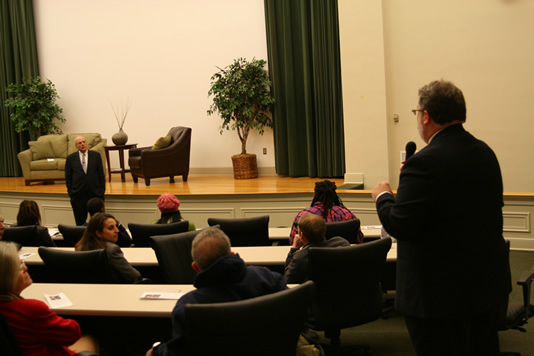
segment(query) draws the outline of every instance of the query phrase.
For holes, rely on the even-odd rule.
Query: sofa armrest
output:
[[[32,161],[32,153],[30,149],[28,149],[18,153],[17,155],[22,171],[25,180],[28,181],[31,179],[31,171],[30,164]]]
[[[104,148],[107,143],[107,139],[103,138],[102,141],[97,144],[91,148],[89,149],[91,150],[100,153],[102,161],[104,173],[104,175],[107,175],[107,161],[106,157],[105,148]]]

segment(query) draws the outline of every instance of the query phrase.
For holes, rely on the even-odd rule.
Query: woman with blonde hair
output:
[[[75,251],[88,251],[100,249],[106,250],[107,255],[111,270],[112,279],[113,283],[137,283],[142,281],[142,275],[134,268],[133,268],[125,258],[120,248],[116,243],[119,231],[117,227],[117,220],[111,214],[105,213],[97,213],[92,216],[82,237],[75,247]]]
[[[22,291],[32,284],[32,280],[23,261],[20,260],[14,243],[0,241],[0,312],[10,326],[17,340],[25,355],[29,356],[38,355],[73,355],[81,351],[98,352],[98,344],[94,338],[86,335],[82,336],[80,327],[77,321],[60,317],[43,302],[39,300],[25,299],[21,296]]]

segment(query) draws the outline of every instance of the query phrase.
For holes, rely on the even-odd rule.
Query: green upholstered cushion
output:
[[[51,146],[54,153],[54,158],[66,158],[67,156],[67,137],[66,133],[61,135],[49,135],[47,136]]]
[[[50,143],[50,141],[47,136],[40,136],[37,141],[31,141],[28,143],[32,154],[32,161],[49,158],[54,158],[54,152]]]
[[[172,137],[170,136],[166,136],[164,137],[160,137],[153,146],[152,149],[160,149],[168,147],[170,145]]]

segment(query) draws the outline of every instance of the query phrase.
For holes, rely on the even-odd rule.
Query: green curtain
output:
[[[345,171],[344,135],[340,57],[338,11],[337,0],[264,0],[266,21],[268,52],[269,74],[273,84],[272,90],[276,102],[273,114],[276,169],[278,175],[321,177],[342,177]]]
[[[5,107],[4,102],[7,98],[6,89],[10,83],[20,83],[39,74],[39,73],[32,0],[1,0],[0,5],[0,104],[0,177],[15,176],[21,176],[20,166],[16,156],[18,152],[28,148],[29,135],[26,131],[20,134],[15,132],[13,123],[10,118],[11,110]]]

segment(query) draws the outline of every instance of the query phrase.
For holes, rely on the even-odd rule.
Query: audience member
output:
[[[98,197],[104,200],[105,188],[105,179],[102,161],[100,154],[94,151],[88,150],[88,146],[86,140],[83,136],[78,136],[75,140],[75,144],[78,151],[67,156],[65,167],[65,172],[66,184],[77,226],[81,226],[87,221],[87,203],[90,198],[94,197]]]
[[[118,236],[118,231],[116,219],[111,214],[103,213],[97,213],[92,216],[82,237],[75,247],[75,251],[87,251],[101,249],[106,250],[111,269],[112,279],[114,283],[137,283],[142,281],[142,275],[134,268],[133,268],[125,258],[120,248],[116,243]]]
[[[161,213],[161,218],[155,222],[158,224],[166,224],[184,221],[179,210],[180,202],[176,196],[170,193],[164,193],[159,197],[157,201],[157,205]],[[196,230],[195,224],[189,220],[189,231],[193,231]]]
[[[288,283],[293,284],[299,284],[305,282],[308,278],[308,255],[310,247],[328,247],[349,246],[350,244],[347,240],[341,237],[333,237],[328,240],[325,239],[326,227],[326,222],[321,216],[313,214],[305,214],[300,217],[298,224],[298,231],[294,239],[285,263],[285,270],[284,275]]]
[[[98,345],[95,339],[86,335],[82,336],[80,327],[77,321],[60,317],[55,312],[51,311],[45,303],[39,300],[25,299],[21,296],[22,291],[32,284],[32,280],[23,261],[19,259],[17,249],[13,243],[7,242],[0,242],[0,312],[10,326],[24,354],[28,356],[57,355],[73,355],[80,351],[98,352]]]
[[[277,292],[287,288],[286,281],[283,276],[264,267],[246,266],[243,260],[236,254],[231,251],[230,240],[222,230],[209,227],[197,235],[193,241],[192,248],[192,255],[193,259],[192,268],[199,273],[195,276],[194,285],[197,289],[186,294],[179,299],[172,313],[172,320],[173,326],[172,330],[173,338],[167,342],[154,347],[147,354],[152,356],[152,350],[154,355],[187,355],[187,347],[184,334],[185,312],[185,304],[192,304],[217,303],[243,300]],[[205,338],[209,343],[209,334]]]
[[[0,239],[1,241],[5,230],[4,218],[0,215]]]
[[[417,355],[499,355],[498,323],[499,307],[511,289],[507,247],[502,235],[503,227],[503,183],[497,157],[490,147],[467,132],[462,124],[466,122],[466,105],[462,91],[450,82],[441,80],[432,82],[419,89],[418,109],[412,110],[416,118],[418,131],[426,146],[407,160],[401,170],[397,195],[393,193],[388,182],[378,183],[372,193],[380,220],[386,231],[397,239],[397,254],[396,309],[405,315],[405,321]]]
[[[94,197],[89,200],[87,204],[87,210],[91,218],[96,213],[105,213],[105,201],[97,197]],[[119,231],[118,235],[118,239],[116,244],[122,247],[131,247],[131,237],[126,229],[117,219],[117,227]],[[82,225],[87,226],[87,222]]]
[[[35,225],[36,231],[36,239],[40,246],[55,247],[56,245],[51,238],[47,227],[41,225],[41,217],[38,205],[35,201],[28,200],[24,200],[20,203],[19,210],[17,216],[17,226],[30,226]]]
[[[291,246],[297,231],[297,227],[300,217],[306,214],[315,214],[323,217],[328,222],[336,222],[357,219],[357,217],[347,208],[343,204],[340,197],[336,193],[337,188],[334,182],[327,180],[323,181],[317,182],[315,186],[315,194],[310,207],[298,213],[294,220],[289,238]],[[351,243],[363,243],[363,234],[360,229],[356,241],[348,241]]]

